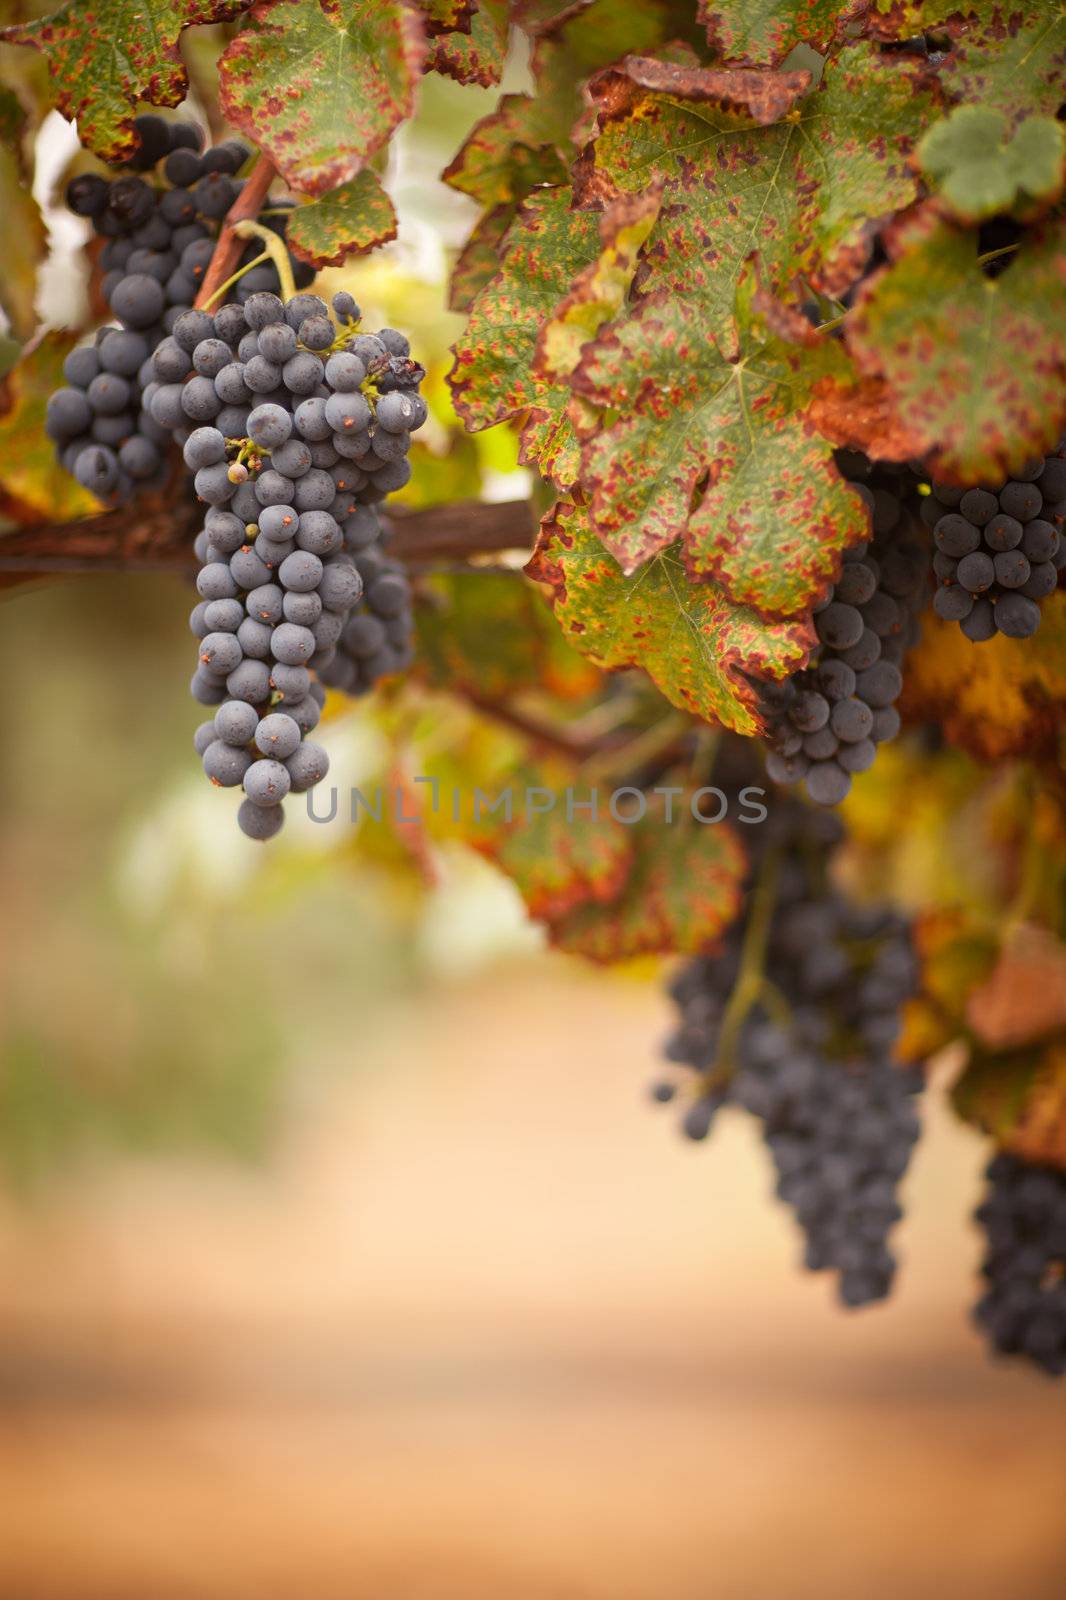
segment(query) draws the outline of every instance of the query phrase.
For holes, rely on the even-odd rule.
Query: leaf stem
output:
[[[1015,252],[1019,247],[1019,240],[977,256],[977,265],[981,267],[1004,256]]]

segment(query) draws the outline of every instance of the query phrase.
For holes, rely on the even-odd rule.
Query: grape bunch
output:
[[[917,642],[925,559],[906,531],[907,510],[913,477],[906,468],[872,467],[866,458],[850,452],[837,452],[842,473],[867,503],[871,517],[873,540],[846,552],[840,578],[813,612],[818,645],[812,664],[777,684],[759,685],[770,746],[766,766],[771,781],[786,785],[804,780],[808,795],[819,805],[834,806],[847,796],[854,775],[868,770],[875,758],[877,745],[896,736],[901,723],[895,704],[902,690],[902,664],[905,652]]]
[[[197,496],[209,507],[196,544],[199,601],[189,622],[199,641],[199,662],[190,687],[196,701],[219,708],[194,739],[208,777],[218,786],[244,788],[238,824],[253,839],[269,839],[282,827],[284,797],[311,789],[328,771],[327,754],[305,738],[318,723],[326,682],[357,691],[410,661],[410,596],[406,578],[384,555],[377,505],[408,481],[410,436],[429,415],[418,388],[425,371],[411,359],[407,339],[395,330],[360,332],[358,306],[346,292],[333,297],[334,321],[321,298],[301,293],[287,303],[268,291],[214,314],[192,309],[178,318],[153,355],[152,417],[181,440]],[[371,649],[363,636],[368,624],[375,630]]]
[[[1066,543],[1060,530],[1066,517],[1066,444],[1052,455],[1034,460],[1008,480],[993,487],[961,488],[934,480],[921,508],[922,519],[932,528],[935,547],[933,565],[938,584],[932,603],[939,618],[958,622],[967,638],[975,642],[986,642],[998,632],[1017,639],[1033,636],[1041,621],[1040,602],[1057,589],[1060,571],[1066,564]]]
[[[65,384],[48,401],[46,428],[63,467],[103,501],[118,505],[140,490],[158,487],[165,481],[169,431],[154,420],[146,394],[153,382],[151,357],[181,314],[192,306],[213,254],[219,225],[243,186],[237,175],[251,153],[239,140],[227,141],[201,153],[202,133],[193,125],[146,114],[134,120],[141,144],[130,165],[136,170],[111,178],[89,172],[72,178],[65,195],[71,211],[90,220],[106,241],[101,252],[102,291],[119,326],[100,329],[93,342],[74,349],[64,363]],[[276,269],[270,263],[250,269],[229,293],[240,304],[256,291],[279,289]],[[269,210],[281,212],[265,221],[283,237],[287,221],[285,205],[269,201]],[[313,269],[293,261],[294,281],[301,287],[313,279]],[[244,252],[245,263],[262,250],[254,240]],[[163,163],[154,182],[138,174]]]
[[[763,900],[773,855],[767,855],[745,919],[734,925],[718,950],[699,956],[681,970],[670,990],[680,1012],[680,1024],[666,1047],[667,1058],[696,1072],[696,1090],[684,1114],[682,1129],[690,1139],[705,1139],[722,1105],[737,1105],[758,1119],[777,1172],[776,1195],[792,1209],[806,1237],[805,1268],[836,1273],[839,1297],[848,1306],[865,1305],[889,1294],[896,1266],[887,1238],[902,1214],[896,1194],[921,1129],[912,1098],[924,1085],[920,1069],[893,1060],[901,1006],[915,988],[917,969],[908,923],[887,907],[854,902],[825,885],[827,851],[839,837],[835,818],[793,805],[776,822],[778,860],[773,900]],[[654,1085],[654,1098],[665,1103],[677,1095],[678,1083],[668,1080]],[[762,942],[757,975],[750,972],[753,933]]]
[[[987,1288],[975,1310],[975,1318],[999,1353],[1022,1356],[1052,1375],[1066,1374],[1066,1173],[1055,1168],[1031,1165],[1010,1154],[999,1151],[986,1168],[987,1194],[975,1215],[985,1235],[986,1248],[981,1271]]]

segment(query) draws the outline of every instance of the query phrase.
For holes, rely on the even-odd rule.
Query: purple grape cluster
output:
[[[897,735],[901,721],[895,703],[903,689],[902,661],[919,636],[918,617],[924,588],[925,558],[907,529],[915,479],[910,470],[873,465],[862,455],[841,451],[837,458],[841,471],[870,508],[872,540],[846,551],[840,578],[813,612],[818,645],[811,665],[779,683],[760,685],[769,746],[766,771],[773,782],[788,786],[802,780],[811,799],[824,806],[837,805],[849,792],[853,776],[870,769],[879,744]]]
[[[140,144],[127,172],[115,177],[86,172],[72,179],[65,192],[68,206],[106,240],[99,260],[104,273],[101,287],[118,325],[100,329],[92,342],[72,350],[64,364],[65,385],[50,397],[45,426],[63,467],[104,502],[122,504],[140,489],[158,488],[166,481],[169,432],[152,417],[146,394],[154,379],[150,357],[183,313],[192,306],[213,254],[220,222],[243,187],[238,174],[251,152],[235,139],[201,152],[202,136],[197,126],[148,114],[134,120]],[[271,263],[249,270],[228,294],[240,304],[254,292],[279,288],[277,274]],[[270,201],[267,225],[284,237],[286,203]],[[294,280],[302,287],[315,275],[305,264],[293,262]],[[261,250],[254,240],[243,253],[245,263]]]
[[[396,330],[360,331],[358,306],[346,292],[333,297],[334,318],[321,298],[303,293],[285,304],[273,293],[260,292],[216,312],[186,311],[155,351],[148,404],[153,419],[181,442],[197,495],[209,508],[196,544],[200,601],[190,618],[200,655],[191,690],[198,703],[219,708],[195,735],[206,773],[217,786],[244,788],[239,824],[249,837],[268,840],[282,827],[284,796],[312,788],[328,771],[326,753],[305,738],[318,723],[326,683],[357,692],[410,662],[410,592],[403,570],[385,556],[377,505],[408,481],[410,437],[429,415],[418,390],[425,371],[411,359],[407,339]]]
[[[787,801],[769,824],[782,855],[761,964],[759,997],[738,1016],[732,1016],[758,891],[748,901],[749,910],[715,950],[682,968],[670,990],[680,1012],[679,1026],[667,1044],[666,1057],[696,1073],[695,1093],[689,1096],[681,1128],[690,1139],[705,1139],[721,1106],[736,1105],[757,1118],[777,1170],[777,1196],[791,1208],[806,1237],[805,1268],[835,1273],[842,1303],[857,1307],[886,1297],[897,1266],[887,1238],[902,1214],[896,1193],[921,1129],[912,1098],[925,1082],[919,1069],[898,1065],[893,1058],[901,1006],[916,986],[917,968],[908,922],[886,906],[856,903],[827,885],[828,857],[840,834],[836,818]],[[666,1103],[677,1097],[678,1082],[667,1079],[653,1086],[654,1099]]]
[[[935,547],[933,565],[938,585],[932,602],[938,617],[958,622],[967,639],[983,643],[999,633],[1018,639],[1034,635],[1041,621],[1040,603],[1058,587],[1060,572],[1066,564],[1066,542],[1061,535],[1066,513],[1066,447],[1062,446],[1052,455],[1035,459],[1012,477],[993,486],[962,488],[934,480],[921,508],[922,519],[932,528]]]
[[[998,1152],[986,1170],[987,1193],[975,1216],[985,1235],[986,1247],[981,1270],[986,1288],[974,1316],[998,1352],[1025,1358],[1053,1376],[1066,1374],[1066,1172],[1052,1167],[1032,1165],[1008,1153]]]

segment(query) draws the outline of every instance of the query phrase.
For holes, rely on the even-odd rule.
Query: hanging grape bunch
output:
[[[64,365],[65,386],[50,397],[46,425],[61,464],[86,488],[109,504],[123,503],[140,489],[159,488],[166,480],[166,451],[171,435],[150,413],[155,377],[149,360],[181,314],[193,305],[213,254],[220,224],[244,186],[238,174],[252,152],[234,139],[202,152],[202,133],[196,125],[146,114],[134,120],[140,144],[127,172],[112,178],[96,173],[79,174],[67,186],[66,201],[73,214],[91,220],[95,232],[106,240],[99,259],[102,292],[118,324],[100,329],[93,342],[72,350]],[[280,289],[278,271],[261,244],[252,239],[244,250],[241,275],[225,294],[239,303],[256,291]],[[283,239],[289,206],[268,200],[266,226]],[[289,258],[295,286],[304,287],[314,278],[313,269]]]
[[[195,743],[209,778],[218,786],[244,788],[238,823],[251,838],[267,840],[282,827],[284,797],[311,789],[329,769],[325,750],[305,738],[318,723],[325,683],[358,692],[410,662],[410,591],[403,570],[382,553],[384,533],[375,507],[408,481],[410,436],[429,415],[418,390],[424,370],[411,360],[407,338],[390,328],[375,335],[360,331],[358,307],[346,292],[333,297],[334,321],[322,299],[305,293],[285,301],[271,292],[256,292],[243,305],[185,312],[154,354],[153,418],[181,439],[197,497],[209,507],[196,544],[199,601],[189,622],[199,641],[199,662],[190,687],[197,702],[220,709],[197,732]]]
[[[976,1215],[987,1243],[981,1271],[987,1288],[976,1308],[975,1317],[998,1352],[1024,1356],[1051,1375],[1066,1374],[1066,1174],[1055,1168],[1031,1165],[1006,1152],[999,1152],[987,1167],[988,1192]]]
[[[828,886],[829,859],[843,832],[835,818],[787,801],[772,823],[775,837],[757,870],[747,916],[732,927],[721,947],[682,967],[671,989],[681,1020],[665,1051],[668,1059],[692,1069],[697,1079],[681,1124],[689,1139],[705,1139],[721,1106],[739,1105],[759,1121],[777,1172],[777,1194],[793,1211],[805,1235],[807,1270],[836,1272],[840,1299],[850,1307],[881,1300],[890,1292],[896,1265],[887,1237],[902,1215],[896,1192],[921,1130],[912,1098],[925,1085],[922,1072],[893,1060],[901,1006],[916,986],[917,966],[908,923],[888,907],[853,902]],[[675,1081],[662,1081],[652,1090],[657,1101],[670,1102],[679,1090]]]
[[[1066,453],[1061,445],[1053,455],[1036,459],[1011,478],[995,487],[958,488],[935,480],[922,506],[922,517],[932,529],[936,550],[932,561],[938,584],[933,603],[938,617],[957,622],[969,640],[984,643],[998,632],[1014,638],[1028,638],[1036,632],[1041,620],[1040,605],[1057,587],[1066,552],[1060,529],[1066,513]]]

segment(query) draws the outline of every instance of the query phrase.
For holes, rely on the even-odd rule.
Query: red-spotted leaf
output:
[[[533,919],[555,922],[587,903],[602,904],[615,900],[625,884],[635,853],[633,829],[609,815],[607,794],[597,795],[595,816],[587,809],[590,796],[575,780],[574,771],[559,764],[544,768],[528,767],[509,777],[506,786],[522,803],[513,807],[512,821],[488,834],[473,834],[468,841],[489,858],[515,883]],[[573,790],[568,805],[567,790]]]
[[[631,54],[601,75],[591,88],[594,97],[604,109],[628,102],[635,87],[687,101],[708,103],[745,114],[758,126],[780,121],[809,90],[812,80],[810,71],[775,72],[742,68],[707,68],[688,58],[678,61]]]
[[[478,0],[418,0],[419,8],[423,14],[426,35],[431,37],[456,31],[469,34],[473,17],[478,5]]]
[[[579,203],[601,204],[617,193],[642,191],[651,182],[665,183],[664,209],[644,251],[648,291],[665,288],[700,306],[709,332],[732,338],[735,294],[746,260],[757,251],[767,288],[783,297],[794,293],[798,277],[829,294],[840,294],[864,272],[877,220],[906,206],[917,196],[917,182],[907,158],[936,104],[921,62],[901,56],[886,57],[859,43],[828,63],[821,85],[782,121],[767,127],[740,113],[649,92],[617,69],[592,86],[600,104],[599,135],[577,164],[574,181]]]
[[[1047,0],[959,0],[949,24],[956,43],[938,72],[950,96],[1002,111],[1012,125],[1036,113],[1054,116],[1063,101],[1066,75],[1066,11]]]
[[[44,432],[47,397],[63,384],[62,363],[77,341],[76,336],[50,332],[7,374],[0,391],[4,408],[0,414],[0,508],[5,516],[18,523],[72,519],[99,510],[99,503],[57,464],[54,446]]]
[[[601,327],[622,310],[636,269],[639,252],[657,216],[662,195],[654,186],[642,194],[622,196],[604,211],[599,223],[601,249],[595,259],[578,274],[572,286],[540,329],[534,360],[534,372],[547,381],[565,379],[578,364],[584,344],[593,339]]]
[[[584,8],[570,4],[554,17],[535,41],[531,63],[534,86],[532,95],[503,95],[496,110],[477,124],[444,175],[445,181],[489,207],[521,199],[539,184],[567,183],[569,159],[574,152],[575,126],[587,111],[584,96],[585,79],[605,65],[630,52],[641,54],[658,49],[675,36],[679,21],[669,0],[643,0],[639,6],[620,6],[616,0],[594,0]]]
[[[488,207],[516,201],[541,184],[559,184],[566,181],[566,166],[555,145],[555,125],[549,107],[525,94],[502,95],[497,110],[478,123],[442,176],[446,183]]]
[[[246,8],[249,0],[153,0],[148,6],[141,0],[73,0],[46,18],[6,28],[0,36],[7,43],[31,45],[45,54],[59,109],[71,120],[77,119],[79,138],[103,159],[114,163],[128,156],[137,144],[132,125],[136,102],[143,99],[162,106],[179,105],[188,91],[188,76],[179,51],[179,37],[186,27],[230,19]]]
[[[396,216],[391,202],[375,173],[365,169],[352,181],[318,199],[297,207],[291,215],[286,234],[287,244],[297,257],[318,267],[338,265],[351,255],[366,252],[396,236]]]
[[[748,735],[761,731],[756,691],[750,679],[780,679],[805,664],[814,635],[804,622],[766,622],[749,608],[736,605],[713,583],[691,581],[676,551],[667,550],[652,558],[638,574],[627,578],[594,535],[584,508],[561,502],[545,518],[527,573],[550,587],[557,619],[569,640],[596,663],[608,669],[641,667],[672,704],[705,720]]]
[[[262,0],[219,60],[220,103],[227,118],[262,148],[292,187],[317,197],[353,180],[402,120],[411,114],[425,49],[419,13],[399,0]]]
[[[743,357],[726,357],[706,331],[699,310],[668,292],[641,302],[635,315],[615,325],[585,350],[571,381],[577,395],[598,411],[611,414],[584,441],[580,478],[596,533],[627,573],[683,536],[686,565],[695,576],[715,579],[734,601],[773,616],[805,611],[837,574],[844,549],[868,536],[868,516],[857,494],[845,486],[833,462],[831,446],[813,429],[807,413],[814,381],[828,373],[851,370],[838,344],[826,338],[812,348],[799,348],[762,335],[750,324]]]
[[[644,819],[630,826],[635,857],[620,894],[606,905],[590,901],[552,923],[548,932],[553,946],[604,964],[646,954],[694,953],[715,940],[739,913],[747,858],[736,832],[725,822],[714,825],[696,822],[682,800],[651,797]]]
[[[468,32],[447,32],[436,40],[427,62],[435,70],[464,83],[475,83],[486,87],[499,83],[502,76],[508,43],[509,25],[507,0],[480,0]]]
[[[795,44],[803,41],[824,55],[845,36],[848,24],[864,13],[870,0],[851,0],[846,5],[839,0],[699,0],[698,14],[707,31],[709,43],[724,60],[756,66],[776,66],[786,57]]]
[[[525,203],[506,238],[500,269],[475,300],[464,336],[454,348],[455,360],[449,379],[456,409],[470,430],[475,432],[521,412],[529,412],[522,436],[522,460],[537,462],[545,472],[570,482],[576,465],[576,442],[566,409],[569,396],[566,388],[535,376],[533,360],[540,329],[583,267],[597,256],[599,249],[598,217],[569,210],[570,190],[540,192]]]
[[[1056,444],[1066,423],[1066,224],[1058,218],[1030,230],[1001,274],[989,278],[977,264],[977,234],[950,225],[927,206],[895,224],[886,238],[892,262],[863,286],[845,326],[850,350],[863,372],[883,378],[896,411],[922,453],[939,473],[963,482],[994,481]]]

